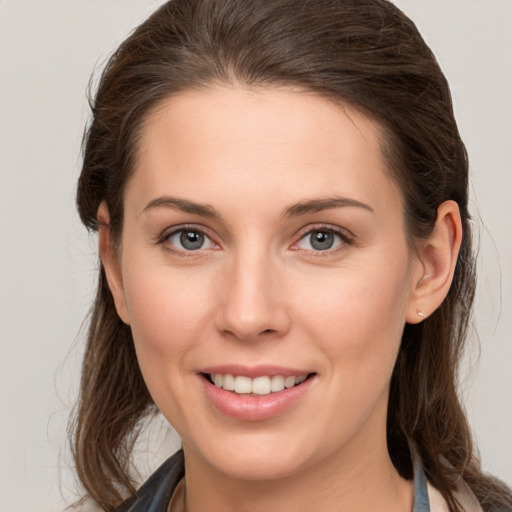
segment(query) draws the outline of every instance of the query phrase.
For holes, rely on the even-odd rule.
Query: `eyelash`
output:
[[[301,233],[297,241],[291,246],[292,250],[301,250],[296,247],[300,242],[315,233],[321,233],[332,234],[336,236],[340,239],[340,243],[338,247],[321,250],[307,250],[316,257],[320,257],[330,255],[339,251],[342,251],[354,243],[354,237],[345,230],[330,225],[322,224],[323,225],[318,225],[308,228],[305,232]]]
[[[178,234],[187,232],[192,233],[196,233],[205,237],[205,239],[210,241],[211,244],[218,246],[207,233],[205,230],[193,225],[184,225],[163,233],[157,241],[157,244],[164,246],[166,250],[184,257],[192,257],[197,256],[200,250],[202,249],[192,250],[177,248],[172,244],[169,241],[172,237]]]
[[[336,236],[340,239],[340,243],[338,247],[322,250],[304,249],[318,257],[343,250],[354,243],[354,237],[345,230],[329,225],[323,224],[311,227],[304,232],[300,234],[299,238],[290,247],[291,250],[301,250],[296,246],[314,233],[321,233],[332,234]],[[218,244],[207,234],[205,230],[194,225],[184,225],[162,234],[157,241],[157,244],[163,245],[169,251],[187,257],[197,256],[201,249],[191,250],[176,248],[169,242],[170,238],[180,233],[189,232],[196,233],[203,236],[218,248]]]

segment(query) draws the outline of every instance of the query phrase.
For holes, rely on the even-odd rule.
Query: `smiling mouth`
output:
[[[260,396],[264,396],[298,386],[314,375],[314,373],[304,374],[296,376],[285,376],[281,375],[263,376],[252,378],[245,376],[236,376],[229,374],[211,374],[203,373],[202,375],[212,384],[219,388],[241,395]]]

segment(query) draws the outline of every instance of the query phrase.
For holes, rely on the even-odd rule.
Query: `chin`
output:
[[[197,453],[214,470],[235,479],[250,481],[274,481],[294,475],[306,470],[310,466],[315,464],[314,459],[320,458],[313,445],[308,450],[308,444],[298,431],[295,436],[287,432],[284,438],[279,435],[268,434],[260,435],[253,433],[246,436],[232,436],[229,442],[219,440],[204,447],[198,446],[190,449]],[[314,457],[307,456],[309,452],[317,453]],[[184,443],[185,455],[189,451]],[[311,432],[307,433],[311,442]]]
[[[303,470],[303,456],[299,452],[293,457],[288,457],[274,451],[273,453],[256,453],[251,451],[240,454],[236,457],[225,457],[216,461],[218,470],[232,478],[249,481],[274,481],[291,476],[300,472]]]

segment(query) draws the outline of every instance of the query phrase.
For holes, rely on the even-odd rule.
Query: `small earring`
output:
[[[425,316],[420,309],[417,309],[417,315],[422,318],[425,318]]]

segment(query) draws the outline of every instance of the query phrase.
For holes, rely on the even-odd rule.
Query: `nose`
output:
[[[239,257],[234,257],[223,273],[217,304],[216,327],[224,336],[233,337],[242,341],[252,341],[265,337],[280,337],[289,329],[290,322],[283,276],[279,269],[279,265],[269,256],[263,253],[257,253],[253,252]]]

